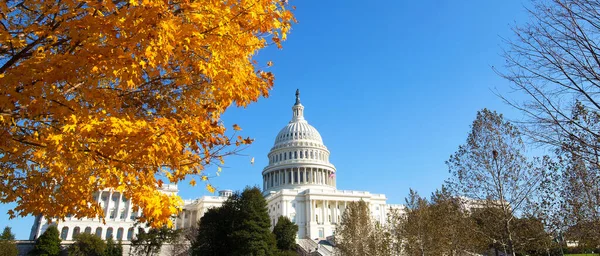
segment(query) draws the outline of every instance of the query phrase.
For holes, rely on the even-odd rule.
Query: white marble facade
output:
[[[104,211],[106,225],[98,218],[83,218],[79,219],[69,216],[63,221],[49,220],[42,216],[36,217],[30,235],[30,240],[34,240],[42,234],[51,225],[56,225],[59,231],[61,240],[72,240],[74,236],[79,233],[86,233],[95,234],[104,239],[112,236],[115,240],[130,241],[142,229],[147,232],[147,227],[140,226],[134,227],[137,217],[141,213],[133,211],[131,201],[124,197],[121,193],[108,190],[96,192],[95,197]],[[177,185],[164,185],[162,192],[172,194],[177,192]]]
[[[304,119],[304,107],[301,103],[297,90],[295,103],[292,108],[292,119],[277,135],[274,145],[268,155],[269,163],[262,171],[263,192],[268,204],[268,210],[272,225],[275,225],[279,216],[286,216],[299,226],[298,238],[321,239],[327,238],[335,233],[335,228],[349,202],[362,200],[368,203],[373,218],[384,224],[389,208],[402,209],[402,205],[386,205],[386,196],[382,194],[374,194],[364,191],[336,190],[337,170],[329,160],[330,153],[317,130]],[[106,225],[97,218],[91,219],[81,219],[69,218],[56,224],[63,240],[72,240],[74,234],[85,232],[96,234],[105,239],[112,235],[115,239],[129,241],[139,232],[138,227],[134,228],[135,218],[138,213],[132,211],[130,202],[117,192],[103,191],[98,193],[97,197],[105,211]],[[221,206],[233,192],[229,190],[223,190],[216,196],[206,196],[193,200],[184,200],[183,210],[175,221],[175,228],[180,229],[195,226],[208,209]],[[48,226],[47,220],[42,217],[37,217],[33,226],[30,239],[34,240],[45,231]],[[177,185],[165,185],[164,193],[177,193]]]
[[[277,135],[274,145],[268,155],[269,163],[263,170],[263,191],[268,204],[268,209],[272,224],[275,225],[279,216],[286,216],[299,226],[298,238],[321,239],[334,235],[336,226],[340,221],[343,213],[348,203],[355,201],[363,200],[368,204],[373,218],[381,223],[385,223],[389,208],[403,209],[401,205],[386,205],[386,196],[382,194],[374,194],[364,191],[336,190],[337,171],[333,164],[328,161],[330,153],[317,130],[307,122],[304,116],[304,107],[300,101],[299,92],[296,91],[296,101],[292,108],[292,119]]]

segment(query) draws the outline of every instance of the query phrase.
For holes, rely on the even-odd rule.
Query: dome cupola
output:
[[[319,132],[304,119],[304,107],[300,101],[300,93],[298,89],[296,92],[296,101],[292,108],[292,119],[276,136],[274,145],[268,155],[269,159],[269,165],[263,169],[263,187],[264,191],[278,190],[284,188],[313,187],[326,188],[331,188],[335,189],[335,167],[329,161],[329,152],[324,144]]]

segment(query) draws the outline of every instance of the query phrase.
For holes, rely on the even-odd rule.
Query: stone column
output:
[[[123,204],[122,197],[123,199],[123,193],[121,192],[120,191],[119,195],[117,212],[115,218],[116,220],[117,218],[122,221],[121,216],[121,211],[125,211]]]
[[[323,200],[323,224],[326,224],[327,222],[327,200]]]
[[[307,175],[308,173],[307,168],[303,168],[303,172],[304,184],[308,184],[308,175]]]
[[[336,200],[335,203],[334,216],[335,220],[334,221],[335,223],[339,223],[339,201]]]
[[[107,216],[110,220],[110,211],[112,199],[113,192],[111,191],[110,190],[107,202],[106,206],[107,204],[105,215],[106,218]],[[105,229],[104,227],[103,229]]]
[[[127,211],[125,221],[129,221],[131,217],[132,213],[132,207],[131,200],[129,199],[127,199]]]

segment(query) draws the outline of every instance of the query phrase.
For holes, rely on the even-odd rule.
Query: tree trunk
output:
[[[505,231],[508,237],[508,250],[512,256],[516,256],[514,250],[513,245],[513,241],[511,232],[510,227],[510,220],[506,220],[505,223]]]

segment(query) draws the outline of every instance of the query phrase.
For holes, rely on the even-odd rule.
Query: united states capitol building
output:
[[[324,239],[335,234],[335,227],[341,221],[341,217],[350,202],[362,200],[368,203],[373,218],[381,223],[385,222],[387,213],[391,208],[402,209],[402,205],[387,205],[385,194],[374,194],[366,191],[338,190],[336,186],[338,177],[336,167],[329,161],[330,153],[317,129],[309,124],[304,115],[304,107],[301,103],[299,94],[297,90],[295,103],[292,107],[292,119],[276,136],[274,144],[267,156],[270,162],[262,171],[263,193],[268,204],[268,211],[273,227],[279,216],[286,216],[299,226],[297,237],[301,239]],[[42,234],[49,225],[57,225],[62,240],[66,241],[73,240],[73,236],[79,233],[91,233],[106,239],[111,236],[125,244],[133,239],[136,234],[148,228],[141,226],[134,226],[137,212],[133,212],[131,202],[119,193],[106,190],[98,192],[96,197],[103,209],[106,217],[104,225],[99,218],[87,219],[68,218],[64,221],[50,223],[43,217],[37,217],[31,231],[30,239],[34,240]],[[221,206],[233,192],[229,190],[219,191],[219,196],[206,196],[192,200],[185,200],[182,211],[175,221],[175,229],[194,227],[209,208]],[[163,188],[165,193],[177,193],[177,185],[168,185]]]

